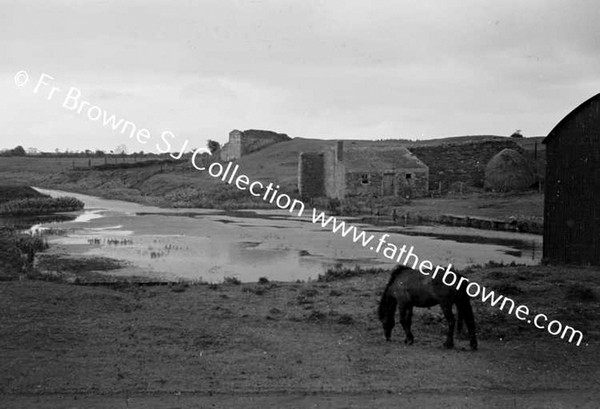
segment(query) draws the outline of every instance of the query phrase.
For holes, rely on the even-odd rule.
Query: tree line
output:
[[[114,150],[106,151],[98,149],[94,150],[72,151],[67,150],[61,151],[57,148],[52,152],[44,152],[34,148],[29,148],[26,150],[23,146],[19,145],[12,149],[8,149],[0,150],[0,157],[20,157],[29,156],[52,157],[88,158],[99,157],[120,157],[149,158],[147,157],[157,158],[168,157],[169,153],[163,153],[159,154],[141,151],[128,153],[126,145],[119,145]],[[212,154],[221,149],[219,142],[209,139],[207,142],[207,146]],[[196,148],[189,150],[189,154],[192,154]]]

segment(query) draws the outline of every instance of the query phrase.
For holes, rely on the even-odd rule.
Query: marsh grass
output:
[[[353,268],[347,268],[337,264],[334,268],[330,268],[326,270],[324,274],[319,274],[317,278],[317,282],[328,282],[342,280],[362,276],[385,274],[387,270],[380,268],[362,268],[357,265]]]
[[[77,199],[72,197],[61,197],[57,198],[41,197],[34,197],[7,201],[0,204],[0,215],[13,216],[35,215],[52,214],[50,213],[75,211],[83,209],[84,203]]]
[[[81,273],[91,271],[108,271],[122,268],[125,264],[121,261],[115,259],[104,257],[82,257],[78,258],[64,257],[57,255],[41,255],[38,260],[37,267],[43,270],[58,272]]]

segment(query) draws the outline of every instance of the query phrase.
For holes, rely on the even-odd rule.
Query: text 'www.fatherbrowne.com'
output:
[[[583,339],[583,333],[556,320],[548,321],[548,317],[544,314],[537,314],[531,319],[530,309],[525,305],[516,305],[512,299],[496,293],[479,284],[464,277],[460,277],[451,270],[451,263],[446,267],[436,266],[429,260],[420,261],[412,246],[403,245],[400,247],[385,240],[391,236],[386,233],[377,238],[373,235],[360,230],[355,226],[339,220],[335,216],[327,217],[324,212],[320,212],[312,208],[312,223],[321,225],[321,227],[330,229],[335,234],[350,238],[354,242],[391,260],[408,266],[433,279],[441,275],[443,284],[458,290],[463,288],[471,298],[478,298],[510,314],[514,313],[518,319],[534,326],[562,339],[568,338],[568,342],[580,345]],[[225,168],[220,162],[214,162],[208,167],[198,165],[192,156],[192,166],[198,170],[203,171],[207,170],[211,177],[220,178],[223,182],[234,185],[241,190],[248,190],[251,195],[259,197],[283,210],[287,210],[298,217],[303,216],[305,208],[304,202],[279,192],[280,186],[272,183],[266,185],[259,181],[251,181],[247,175],[239,174],[239,164],[232,165],[230,161]]]

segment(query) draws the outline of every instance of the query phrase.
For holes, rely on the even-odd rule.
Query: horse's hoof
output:
[[[413,345],[414,341],[413,339],[405,339],[404,343],[407,345]]]
[[[444,348],[449,349],[455,348],[454,347],[454,345],[455,344],[446,342],[443,344]]]
[[[390,342],[391,340],[391,338],[390,337],[386,337],[386,342]]]
[[[470,346],[473,351],[475,351],[479,348],[478,347],[477,343],[471,343],[471,345]]]

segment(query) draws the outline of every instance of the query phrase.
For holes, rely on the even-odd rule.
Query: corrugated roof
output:
[[[348,172],[378,172],[403,169],[412,168],[422,168],[427,169],[427,166],[407,149],[402,147],[380,149],[371,147],[367,148],[357,147],[343,149],[343,162]]]

